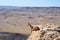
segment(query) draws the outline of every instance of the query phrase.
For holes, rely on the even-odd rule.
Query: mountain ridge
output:
[[[60,13],[60,7],[24,7],[12,6],[0,6],[0,11],[13,11],[26,12],[32,12],[35,13],[33,12],[42,13]]]

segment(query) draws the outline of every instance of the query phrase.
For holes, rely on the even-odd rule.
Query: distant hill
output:
[[[17,8],[19,7],[14,6],[0,6],[0,8],[8,8],[6,9],[12,8],[10,9],[14,8],[12,9]]]
[[[10,6],[0,6],[0,11],[14,11],[27,12],[31,12],[44,13],[60,13],[60,7],[22,7]]]
[[[0,6],[0,11],[4,11],[11,10],[17,9],[19,7],[13,6]]]

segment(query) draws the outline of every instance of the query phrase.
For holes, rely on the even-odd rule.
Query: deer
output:
[[[59,26],[52,24],[49,23],[37,25],[33,25],[30,23],[27,24],[30,26],[31,30],[31,34],[28,38],[27,40],[60,40],[60,31],[59,33],[60,30],[56,30],[59,28],[60,28],[60,26]]]

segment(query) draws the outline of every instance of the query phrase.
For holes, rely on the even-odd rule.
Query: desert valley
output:
[[[45,23],[53,23],[57,25],[60,25],[60,7],[22,7],[8,6],[0,6],[0,40],[27,40],[28,37],[31,33],[31,29],[28,25],[28,22],[30,22],[30,23],[35,25],[40,24],[38,25]]]

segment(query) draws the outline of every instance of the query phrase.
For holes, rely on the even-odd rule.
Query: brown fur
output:
[[[39,27],[34,27],[29,23],[27,24],[29,25],[31,29],[31,33],[32,31],[36,31],[40,30]]]
[[[26,40],[60,40],[60,32],[56,31],[55,32],[55,28],[60,28],[60,27],[53,24],[42,24],[42,27],[41,24],[37,26],[38,25],[31,25],[30,23],[28,24],[31,28],[31,32],[32,30],[30,37]]]

